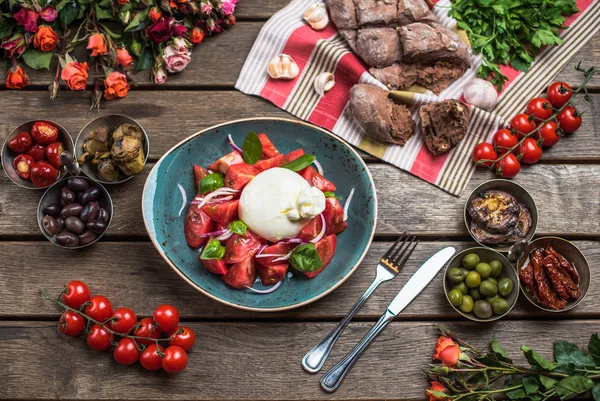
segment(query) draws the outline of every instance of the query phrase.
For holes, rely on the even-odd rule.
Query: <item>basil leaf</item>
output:
[[[342,199],[341,198],[337,196],[334,192],[327,191],[323,193],[326,198],[334,198],[338,200]]]
[[[199,194],[205,194],[211,192],[224,186],[224,176],[219,173],[213,173],[208,175],[201,180],[200,181],[198,186],[199,190]]]
[[[312,154],[304,154],[298,158],[286,164],[281,166],[282,168],[286,168],[296,172],[301,170],[309,166],[313,163],[316,158],[316,156]]]
[[[206,260],[215,259],[219,260],[223,258],[225,254],[226,250],[225,246],[223,246],[217,239],[211,239],[205,246],[200,258]]]
[[[259,161],[262,155],[262,144],[256,132],[251,131],[246,137],[242,147],[242,156],[245,163],[252,165]]]
[[[229,228],[233,233],[240,235],[246,235],[247,229],[247,225],[243,222],[241,220],[237,220],[230,223]]]
[[[311,272],[315,271],[319,269],[323,266],[323,263],[314,244],[310,243],[308,244],[301,245],[295,248],[289,260],[290,264],[297,270],[301,272]]]

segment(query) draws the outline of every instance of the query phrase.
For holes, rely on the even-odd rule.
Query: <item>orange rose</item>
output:
[[[38,30],[35,34],[33,43],[35,48],[43,52],[48,52],[53,50],[56,48],[58,40],[58,36],[54,30],[50,26],[44,25],[45,26],[40,26]]]
[[[61,79],[65,81],[70,90],[84,90],[86,86],[88,75],[88,66],[86,62],[81,63],[74,61],[67,64],[62,70],[61,75]]]
[[[431,381],[431,386],[427,390],[442,392],[445,392],[446,388],[440,382],[434,381],[432,383]],[[433,395],[434,394],[427,393],[429,397],[429,401],[443,401],[447,399],[446,397],[442,397]]]
[[[461,353],[460,347],[450,338],[444,336],[440,336],[436,345],[434,354],[432,359],[441,361],[445,366],[452,367],[456,366]]]
[[[162,13],[158,7],[152,7],[149,12],[149,17],[152,22],[156,22],[157,21],[161,18],[162,14]]]
[[[130,67],[132,64],[133,60],[127,49],[123,48],[119,48],[118,50],[117,48],[117,53],[116,62],[126,68]]]
[[[122,98],[126,96],[130,88],[125,75],[119,72],[114,71],[104,81],[105,86],[104,97],[107,100],[111,100],[117,98]]]
[[[28,85],[28,78],[24,71],[22,67],[18,65],[15,65],[8,70],[6,77],[5,83],[7,88],[12,89],[22,89]]]
[[[107,54],[106,42],[103,35],[98,33],[95,33],[90,36],[88,40],[88,44],[87,48],[92,50],[91,56],[101,56]]]
[[[201,43],[204,38],[204,35],[201,29],[197,27],[194,27],[190,33],[190,42],[193,44],[197,44]]]

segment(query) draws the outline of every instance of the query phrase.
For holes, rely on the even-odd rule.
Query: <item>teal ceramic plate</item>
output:
[[[153,243],[167,263],[185,280],[197,290],[218,301],[237,308],[256,311],[279,311],[299,307],[321,298],[342,284],[357,268],[367,251],[374,235],[377,211],[377,201],[373,180],[366,166],[358,154],[347,144],[324,129],[305,123],[284,119],[256,118],[235,121],[212,127],[197,133],[184,140],[166,153],[155,165],[146,182],[142,200],[143,216],[146,228]],[[230,133],[235,142],[241,145],[249,131],[265,132],[280,151],[286,153],[299,148],[316,155],[325,172],[325,176],[336,184],[338,195],[343,197],[342,204],[353,187],[355,191],[348,215],[348,228],[337,236],[337,250],[331,263],[317,278],[309,279],[300,274],[289,274],[280,288],[274,292],[266,295],[230,288],[216,275],[205,270],[198,259],[199,250],[190,248],[186,243],[183,230],[185,211],[179,216],[183,200],[178,184],[183,187],[189,202],[195,195],[192,167],[194,163],[206,166],[231,151],[225,137]],[[258,280],[254,288],[263,289]]]

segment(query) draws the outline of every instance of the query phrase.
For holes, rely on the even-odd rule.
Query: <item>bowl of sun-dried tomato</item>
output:
[[[578,247],[571,242],[557,237],[543,237],[529,243],[517,263],[519,274],[521,291],[530,302],[542,310],[549,312],[563,312],[573,309],[582,302],[590,286],[591,275],[588,261]]]

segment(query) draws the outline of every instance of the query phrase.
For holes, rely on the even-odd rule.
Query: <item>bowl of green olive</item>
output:
[[[499,319],[505,315],[515,306],[519,293],[519,279],[514,267],[502,254],[491,249],[482,247],[476,247],[467,249],[455,255],[446,267],[444,275],[444,291],[449,302],[457,312],[468,319],[479,322],[487,322]]]

